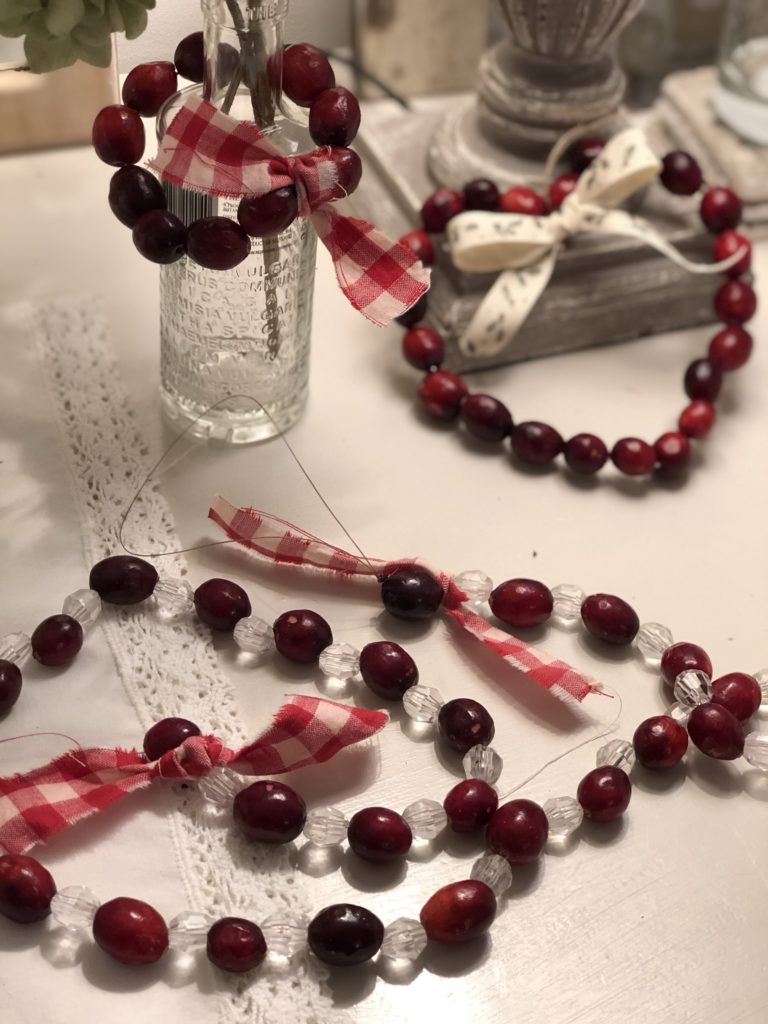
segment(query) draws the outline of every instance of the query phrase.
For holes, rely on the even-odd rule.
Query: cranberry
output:
[[[461,406],[460,415],[463,423],[470,434],[479,440],[496,443],[501,441],[510,434],[513,424],[511,414],[505,405],[490,395],[480,394],[474,394],[467,397]]]
[[[550,186],[549,191],[549,198],[551,206],[555,210],[559,209],[564,201],[575,189],[579,179],[579,175],[574,172],[568,172],[561,175],[554,180]]]
[[[450,828],[454,831],[460,833],[476,832],[485,827],[498,809],[498,794],[492,786],[483,780],[470,778],[459,783],[450,790],[443,803]]]
[[[69,615],[58,614],[49,617],[42,621],[33,632],[31,639],[32,654],[39,663],[49,667],[61,666],[72,661],[82,647],[83,633],[81,624]]]
[[[174,55],[174,63],[179,75],[190,81],[197,83],[202,83],[205,76],[205,58],[204,33],[200,31],[189,34],[180,41],[176,48]]]
[[[194,593],[194,600],[196,612],[201,621],[214,630],[231,632],[239,620],[251,614],[251,605],[247,594],[242,587],[232,581],[219,578],[212,578],[201,584]]]
[[[428,309],[428,301],[427,292],[418,299],[416,303],[405,312],[396,318],[396,322],[406,327],[411,327],[421,322],[426,316]]]
[[[421,215],[424,228],[427,232],[438,234],[443,232],[451,219],[465,210],[465,201],[462,194],[449,188],[439,188],[424,203],[421,210]]]
[[[404,620],[424,620],[433,618],[437,613],[443,601],[443,589],[439,581],[428,570],[415,566],[395,570],[387,575],[381,583],[381,597],[385,608],[393,617]]]
[[[719,319],[726,323],[742,324],[753,318],[757,308],[757,300],[755,292],[750,285],[738,280],[730,280],[723,283],[718,289],[715,295],[714,304],[715,313]]]
[[[688,723],[688,730],[691,741],[707,756],[720,760],[733,760],[742,756],[744,745],[744,735],[740,722],[726,707],[713,703],[697,705],[691,713]]]
[[[143,749],[148,761],[156,761],[166,753],[180,746],[188,738],[202,735],[201,731],[197,725],[186,719],[175,717],[170,717],[157,722],[146,732],[143,742]]]
[[[343,903],[329,906],[316,915],[308,927],[308,946],[316,957],[323,962],[335,966],[351,966],[368,961],[377,953],[383,941],[384,925],[371,911],[353,904]]]
[[[117,555],[106,558],[94,565],[89,574],[89,587],[97,592],[103,601],[119,605],[128,605],[141,602],[152,595],[158,580],[158,573],[151,564],[135,556],[129,555]]]
[[[404,336],[402,344],[403,355],[409,364],[417,369],[426,371],[440,366],[443,361],[445,354],[444,344],[439,334],[431,328],[415,326],[409,329]]]
[[[201,266],[211,270],[224,271],[232,269],[244,261],[251,251],[251,241],[245,230],[229,218],[216,216],[198,219],[188,227],[186,247],[188,256]]]
[[[623,770],[612,766],[605,766],[592,769],[580,782],[577,792],[577,798],[587,818],[597,822],[609,822],[620,816],[626,809],[630,802],[632,789],[629,777]]]
[[[684,409],[679,418],[678,424],[681,432],[690,438],[701,439],[708,435],[716,419],[717,414],[715,408],[711,403],[701,400],[695,400]]]
[[[634,732],[633,743],[638,762],[644,767],[650,769],[664,769],[674,767],[681,761],[687,750],[688,744],[688,735],[685,728],[669,716],[662,715],[645,719]]]
[[[233,817],[240,830],[250,839],[261,842],[277,844],[289,843],[300,834],[306,821],[306,804],[300,795],[288,785],[279,782],[260,780],[243,789],[235,796],[233,804]]]
[[[92,144],[99,158],[106,163],[115,166],[137,163],[141,159],[145,145],[145,131],[140,116],[134,111],[125,105],[111,105],[102,109],[95,118],[92,131]]]
[[[96,912],[93,922],[93,937],[98,946],[112,958],[123,964],[133,966],[147,965],[158,961],[168,948],[169,940],[167,926],[160,914],[150,905],[142,901],[127,897],[117,897],[100,906]]]
[[[422,230],[415,230],[404,235],[399,239],[399,243],[410,249],[413,254],[427,267],[434,265],[436,258],[436,254],[432,241],[427,233]]]
[[[713,694],[711,703],[724,707],[736,718],[740,721],[744,721],[751,717],[760,707],[762,700],[762,694],[760,686],[754,677],[748,674],[740,672],[731,672],[713,681],[712,686]]]
[[[715,364],[708,359],[699,359],[692,362],[686,370],[684,381],[684,387],[687,394],[691,399],[697,399],[712,402],[718,397],[722,384],[722,372]]]
[[[141,115],[147,117],[155,117],[166,100],[177,91],[177,78],[175,66],[169,61],[155,61],[135,66],[126,78],[122,90],[123,103]]]
[[[516,457],[526,464],[537,466],[545,466],[551,463],[562,450],[564,445],[561,435],[553,428],[547,424],[535,421],[526,421],[515,426],[511,434],[511,446]]]
[[[499,203],[499,208],[504,212],[512,214],[519,214],[533,216],[546,216],[549,210],[546,200],[540,195],[531,189],[519,186],[508,189],[501,197]]]
[[[514,627],[530,627],[539,625],[548,620],[552,612],[553,600],[551,591],[542,583],[530,579],[520,578],[506,581],[495,588],[490,596],[491,612],[505,623]]]
[[[463,191],[466,210],[496,211],[498,207],[500,196],[498,187],[488,179],[474,179],[465,185]]]
[[[703,176],[698,162],[688,153],[681,151],[673,151],[664,156],[660,180],[666,189],[673,194],[691,196],[700,190],[703,180]]]
[[[689,468],[691,451],[689,439],[682,432],[667,432],[660,436],[654,446],[655,455],[660,473],[665,474],[674,474],[683,472]]]
[[[309,664],[317,662],[322,651],[333,643],[332,631],[326,620],[316,612],[306,609],[298,609],[285,612],[276,619],[273,625],[273,632],[277,650],[288,660],[302,664]]]
[[[331,150],[331,155],[336,166],[338,178],[338,187],[336,191],[336,198],[343,199],[353,194],[359,186],[362,177],[363,169],[362,162],[357,152],[347,147],[336,147]]]
[[[718,332],[711,341],[708,352],[710,361],[722,371],[730,371],[738,369],[744,365],[750,357],[753,345],[753,338],[748,332],[738,325],[731,325]]]
[[[608,458],[608,449],[602,440],[594,435],[587,433],[580,433],[571,438],[566,444],[564,450],[564,455],[567,465],[576,472],[588,475],[596,473],[604,466]]]
[[[166,198],[160,183],[148,170],[134,166],[125,166],[118,169],[111,179],[108,199],[111,210],[124,225],[132,228],[143,214],[155,209],[166,209]]]
[[[312,104],[309,119],[309,130],[314,141],[321,146],[346,147],[354,140],[360,127],[361,113],[359,104],[353,93],[342,86],[326,89]]]
[[[568,151],[568,159],[572,170],[578,174],[583,173],[600,154],[607,144],[603,138],[587,137],[578,140],[572,144]]]
[[[714,262],[724,261],[743,249],[745,254],[726,272],[729,277],[737,277],[750,271],[752,259],[752,246],[750,240],[738,231],[732,230],[727,230],[720,233],[713,244],[712,252]]]
[[[484,706],[471,698],[459,698],[448,701],[440,708],[437,721],[438,733],[449,746],[462,755],[476,745],[488,745],[492,740],[496,731],[493,718]]]
[[[455,419],[459,414],[462,403],[469,393],[461,377],[455,374],[445,371],[438,371],[427,374],[420,385],[418,395],[425,412],[436,419],[449,420]]]
[[[186,253],[187,230],[181,220],[167,210],[157,209],[143,214],[133,226],[132,236],[135,247],[143,257],[155,263],[167,265],[176,262]]]
[[[288,46],[283,53],[283,90],[289,99],[301,106],[308,107],[323,93],[335,86],[335,75],[329,60],[323,52],[310,44],[301,43]]]
[[[673,686],[677,678],[682,672],[692,670],[699,670],[712,677],[712,661],[702,647],[689,642],[678,642],[666,649],[662,656],[660,668],[662,676],[668,685]]]
[[[280,188],[261,196],[246,196],[240,202],[237,213],[237,218],[240,225],[247,234],[254,237],[269,237],[277,235],[286,230],[294,221],[298,214],[298,201],[295,185]]]
[[[517,799],[500,807],[493,816],[487,828],[486,837],[488,848],[493,852],[505,857],[512,864],[525,864],[536,860],[543,850],[547,840],[549,827],[547,817],[542,808],[534,802],[526,799]]]
[[[703,196],[700,208],[701,219],[707,229],[714,233],[736,228],[740,222],[742,213],[742,203],[739,197],[729,188],[717,186],[710,189]]]
[[[496,897],[488,885],[481,881],[467,880],[448,884],[433,894],[420,911],[420,920],[430,940],[445,944],[452,944],[474,939],[486,933],[493,922],[497,908]]]
[[[226,917],[215,922],[208,932],[206,952],[211,963],[222,970],[234,973],[243,973],[253,969],[262,963],[267,953],[267,946],[262,931],[254,922],[239,917]]]
[[[582,604],[581,617],[588,631],[597,638],[614,645],[626,645],[632,642],[639,629],[639,619],[634,609],[622,599],[610,594],[599,593],[586,597]]]
[[[19,698],[22,687],[22,675],[17,665],[4,659],[0,659],[0,717],[6,715],[11,709]]]
[[[395,811],[382,807],[367,807],[355,813],[350,820],[347,836],[350,847],[360,858],[376,863],[385,863],[403,858],[411,848],[413,838],[411,829],[403,817]]]
[[[362,650],[360,656],[360,670],[362,678],[369,689],[384,699],[398,701],[402,699],[406,691],[418,682],[419,676],[418,669],[413,659],[399,644],[388,641],[378,641],[367,644]]]
[[[49,915],[51,901],[56,893],[56,885],[51,875],[34,857],[8,854],[0,857],[0,913],[14,922],[24,924],[40,921]]]
[[[653,447],[646,442],[636,438],[623,438],[616,442],[611,452],[611,458],[615,466],[626,475],[635,476],[644,475],[653,471],[656,463],[656,455]]]

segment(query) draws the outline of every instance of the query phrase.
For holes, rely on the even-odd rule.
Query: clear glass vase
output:
[[[299,217],[285,232],[270,239],[252,239],[251,252],[245,261],[231,271],[209,271],[185,257],[160,269],[161,397],[165,416],[192,434],[238,444],[265,439],[289,428],[299,417],[307,401],[316,244],[315,233],[307,220]],[[160,137],[188,93],[197,89],[209,101],[239,120],[252,120],[268,132],[270,141],[286,156],[314,148],[306,127],[292,120],[281,108],[282,28],[289,0],[203,0],[206,49],[205,84],[182,91],[167,104],[157,120]],[[169,208],[187,224],[200,217],[227,216],[236,219],[238,200],[212,197],[166,185]]]

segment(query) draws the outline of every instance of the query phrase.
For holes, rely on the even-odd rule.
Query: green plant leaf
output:
[[[46,27],[52,36],[60,37],[70,34],[85,15],[85,7],[84,0],[50,0],[46,12]]]
[[[24,45],[25,55],[31,71],[38,73],[48,72],[69,66],[76,61],[76,54],[69,37],[58,38],[47,33],[35,31],[27,34]]]

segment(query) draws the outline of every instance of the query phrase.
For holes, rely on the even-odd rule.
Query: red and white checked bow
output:
[[[214,196],[234,198],[263,195],[278,188],[294,185],[298,193],[299,215],[310,219],[319,237],[331,253],[339,285],[353,307],[377,325],[385,325],[414,305],[429,287],[430,274],[407,247],[393,241],[368,222],[337,213],[330,204],[343,196],[331,148],[321,148],[300,156],[283,156],[256,124],[237,121],[199,97],[189,96],[162,137],[156,158],[149,163],[165,182]]]
[[[218,495],[209,511],[209,518],[222,528],[228,537],[273,563],[291,564],[351,576],[371,577],[380,581],[396,569],[416,565],[429,569],[444,589],[443,610],[464,629],[479,640],[512,666],[546,689],[557,688],[580,701],[593,692],[600,692],[600,686],[565,663],[511,635],[496,628],[471,608],[467,597],[447,573],[436,571],[414,558],[391,561],[364,558],[329,544],[294,525],[270,514],[253,508],[237,508]]]
[[[229,750],[215,735],[191,737],[156,761],[149,763],[140,751],[103,748],[70,750],[39,769],[0,780],[0,845],[7,853],[21,854],[82,819],[100,811],[158,779],[179,780],[199,778],[222,766],[248,776],[273,776],[331,759],[342,749],[372,737],[384,727],[388,720],[387,712],[362,709],[316,697],[292,696],[277,712],[271,725],[254,741],[238,751]]]

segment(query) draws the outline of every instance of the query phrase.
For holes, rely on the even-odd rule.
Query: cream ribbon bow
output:
[[[494,356],[511,342],[550,280],[563,243],[570,237],[583,232],[632,237],[651,247],[693,274],[721,273],[735,264],[743,256],[742,250],[717,264],[698,264],[686,258],[648,222],[616,207],[657,178],[662,166],[640,129],[629,128],[616,135],[579,179],[578,184],[557,211],[545,217],[480,211],[462,213],[449,222],[447,231],[453,262],[459,270],[476,273],[503,271],[479,307],[458,344],[463,353],[472,357]]]

